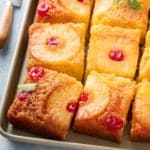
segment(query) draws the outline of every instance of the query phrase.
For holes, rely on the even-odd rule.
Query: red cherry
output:
[[[123,120],[120,118],[116,116],[110,115],[106,116],[106,117],[104,121],[104,124],[109,128],[107,129],[116,130],[123,128],[124,124]]]
[[[69,103],[67,106],[67,110],[70,112],[74,113],[77,109],[78,107],[78,103]]]
[[[83,92],[80,97],[79,102],[84,102],[88,100],[89,94],[85,92]]]
[[[122,51],[120,50],[112,50],[109,54],[109,58],[115,61],[122,61],[124,59],[124,55]]]
[[[53,36],[51,37],[48,39],[47,38],[46,44],[50,46],[57,46],[59,43],[60,42],[58,37]]]
[[[19,93],[18,96],[17,96],[20,101],[24,101],[28,99],[31,95],[31,94],[32,93],[23,91]]]
[[[85,1],[83,0],[77,0],[82,3],[83,2]]]
[[[38,14],[38,15],[42,17],[47,16],[47,14],[50,8],[50,5],[46,3],[40,3],[38,6],[37,10]]]
[[[41,67],[34,67],[30,69],[29,75],[31,79],[31,80],[36,82],[37,81],[44,76],[45,72],[43,68]]]
[[[83,3],[89,2],[91,0],[77,0],[78,2]]]

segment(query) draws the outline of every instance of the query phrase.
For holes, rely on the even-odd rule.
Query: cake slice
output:
[[[92,7],[93,3],[93,0],[39,0],[39,5],[38,3],[37,10],[35,20],[35,22],[42,22],[59,23],[73,22],[78,23],[84,23],[88,26],[89,21]]]
[[[76,79],[64,74],[53,71],[39,67],[32,67],[26,77],[24,84],[19,84],[19,90],[10,107],[7,114],[9,121],[16,127],[22,129],[41,135],[45,137],[57,139],[64,140],[68,132],[72,118],[75,112],[78,105],[78,99],[82,91],[82,87],[81,83],[76,80]]]
[[[98,72],[109,73],[114,73],[117,75],[130,78],[133,79],[136,71],[138,58],[139,54],[139,48],[140,34],[139,30],[131,29],[126,29],[118,27],[112,27],[104,25],[93,25],[91,29],[91,35],[88,54],[87,61],[87,66],[86,73],[87,75],[90,71],[95,70]]]
[[[29,56],[28,54],[27,68],[30,69],[31,67],[38,66],[42,66],[47,68],[50,69],[65,73],[77,78],[79,80],[83,79],[82,78],[84,67],[84,54],[85,34],[86,28],[84,23],[75,24],[73,23],[61,24],[38,23],[31,25],[31,26],[29,30],[29,37],[28,50]]]
[[[146,48],[145,47],[143,54],[143,56],[142,56],[139,68],[139,73],[138,80],[140,81],[144,79],[150,79],[150,47]]]
[[[144,36],[147,28],[148,20],[149,1],[145,0],[137,0],[136,2],[130,1],[130,4],[128,0],[123,0],[119,1],[115,0],[96,0],[94,11],[92,19],[92,24],[100,24],[109,25],[115,27],[117,26],[125,28],[140,29],[140,30],[142,34],[142,41],[144,40]]]
[[[150,47],[150,30],[149,30],[146,35],[145,46],[146,47]]]
[[[79,108],[76,115],[74,125],[74,130],[81,133],[87,133],[85,134],[101,137],[112,140],[117,142],[121,142],[123,132],[126,124],[126,120],[129,108],[135,93],[136,86],[134,81],[132,81],[129,79],[121,77],[118,77],[113,74],[109,74],[99,73],[92,71],[89,75],[86,81],[83,94],[81,94],[79,101]]]
[[[136,141],[150,141],[150,82],[148,80],[144,80],[138,84],[138,87],[134,103],[132,113],[132,121],[131,136],[131,140]]]

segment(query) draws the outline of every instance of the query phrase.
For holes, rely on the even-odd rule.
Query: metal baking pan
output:
[[[30,25],[31,24],[32,24],[37,4],[37,0],[27,0],[26,3],[26,7],[25,16],[23,19],[23,24],[18,42],[17,43],[16,49],[15,49],[10,72],[9,73],[9,79],[7,83],[7,87],[5,92],[4,94],[3,101],[1,109],[0,118],[0,133],[7,138],[11,140],[29,143],[48,145],[54,147],[66,149],[72,149],[93,150],[124,150],[122,149],[130,150],[128,149],[137,150],[150,150],[150,143],[140,143],[131,142],[129,139],[129,125],[126,126],[128,126],[125,130],[125,131],[122,144],[117,144],[110,141],[105,140],[98,138],[84,135],[76,133],[72,131],[70,131],[65,141],[60,141],[42,138],[42,137],[35,135],[29,133],[12,127],[12,126],[8,121],[6,115],[7,112],[10,105],[11,104],[16,92],[18,82],[20,81],[24,70],[25,70],[24,64],[24,60],[26,55],[27,44],[28,38],[28,29]]]

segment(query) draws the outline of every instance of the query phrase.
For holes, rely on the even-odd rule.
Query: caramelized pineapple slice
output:
[[[39,0],[39,5],[38,3],[37,11],[35,19],[35,22],[43,22],[60,23],[65,23],[69,22],[80,23],[85,23],[87,28],[88,26],[89,20],[94,0]]]
[[[48,63],[60,61],[63,61],[67,59],[70,59],[76,55],[79,51],[81,46],[80,39],[78,33],[70,26],[72,25],[61,26],[57,24],[57,25],[48,26],[48,23],[47,25],[43,24],[41,28],[38,29],[38,32],[35,32],[30,36],[35,37],[35,38],[31,40],[32,46],[31,53],[33,57],[43,63]],[[36,39],[37,35],[39,37],[37,41]],[[45,29],[44,27],[45,25]]]
[[[41,135],[45,137],[52,138],[59,140],[64,140],[69,130],[70,125],[77,108],[78,100],[83,90],[82,83],[71,77],[65,74],[60,73],[40,67],[34,67],[26,74],[26,78],[24,84],[29,85],[28,86],[34,83],[37,86],[34,88],[28,88],[26,92],[24,88],[20,91],[19,91],[9,109],[7,115],[10,122],[16,127]]]
[[[139,53],[139,48],[140,34],[139,30],[127,29],[117,27],[113,27],[102,25],[93,25],[91,29],[91,36],[88,55],[87,61],[87,65],[86,76],[91,70],[95,70],[98,72],[110,73],[114,73],[117,75],[126,77],[131,78],[133,78],[136,70],[138,57]]]
[[[96,0],[95,5],[95,6],[92,18],[92,24],[100,24],[109,25],[114,27],[118,26],[118,27],[135,29],[139,29],[141,32],[141,36],[142,40],[141,41],[143,42],[145,34],[147,28],[148,20],[149,2],[145,0],[140,0],[140,2],[142,6],[140,9],[134,9],[128,1],[129,0],[124,0],[120,2],[117,2],[117,0]]]
[[[89,15],[90,13],[90,9],[92,5],[93,1],[94,0],[66,0],[68,1],[64,0],[60,0],[59,4],[60,3],[64,8],[69,9],[69,11],[70,11],[75,14],[78,15],[78,14],[83,15]]]
[[[30,68],[34,66],[41,66],[54,70],[61,72],[66,73],[77,78],[77,79],[81,80],[82,78],[84,63],[84,49],[85,37],[86,25],[83,23],[76,24],[72,23],[60,24],[53,24],[35,23],[37,24],[33,24],[30,28],[29,35],[29,51],[28,68]]]
[[[92,72],[88,77],[86,84],[84,89],[87,94],[88,92],[88,101],[86,103],[82,103],[82,99],[80,105],[80,107],[81,107],[78,112],[77,118],[88,119],[98,114],[104,113],[103,112],[107,107],[109,103],[110,99],[110,94],[109,87],[105,81],[101,80],[97,74],[96,72]]]
[[[79,101],[79,109],[78,109],[76,117],[75,116],[74,130],[79,132],[81,133],[85,133],[89,135],[92,135],[106,138],[110,139],[114,141],[121,142],[121,138],[123,133],[124,127],[126,123],[126,119],[128,111],[129,111],[130,105],[134,96],[136,87],[134,82],[129,79],[121,77],[116,76],[115,74],[111,74],[99,73],[92,71],[88,76],[87,80],[85,85],[83,94],[81,94]]]
[[[91,12],[92,4],[93,4],[93,0],[66,0],[68,1],[64,0],[60,0],[61,5],[67,10],[71,13],[70,14],[76,18],[76,20],[75,18],[76,22],[84,22],[88,24]]]

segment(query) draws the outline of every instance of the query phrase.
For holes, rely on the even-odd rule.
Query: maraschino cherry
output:
[[[87,92],[83,92],[80,96],[79,101],[79,103],[83,103],[87,101],[89,97],[89,94]]]
[[[73,113],[77,110],[78,106],[78,103],[74,103],[76,102],[72,103],[69,103],[67,106],[67,110],[72,113]]]
[[[109,57],[109,58],[113,60],[114,61],[120,61],[124,60],[124,55],[122,51],[120,50],[112,50],[111,52],[110,50]]]
[[[38,6],[37,11],[39,16],[43,17],[47,16],[47,14],[50,8],[50,5],[46,3],[40,3]]]
[[[49,38],[48,38],[46,42],[47,45],[52,46],[56,46],[60,43],[60,39],[58,37],[54,36],[53,36]]]
[[[122,128],[123,128],[124,124],[123,120],[120,118],[116,116],[112,115],[107,115],[109,116],[106,116],[104,120],[104,124],[109,128],[107,129],[114,130],[118,130]]]
[[[17,96],[20,101],[25,101],[31,96],[31,92],[28,92],[22,91],[18,93],[18,96]]]
[[[31,80],[35,82],[37,81],[44,76],[45,72],[43,68],[41,67],[34,67],[30,69],[29,75]]]

